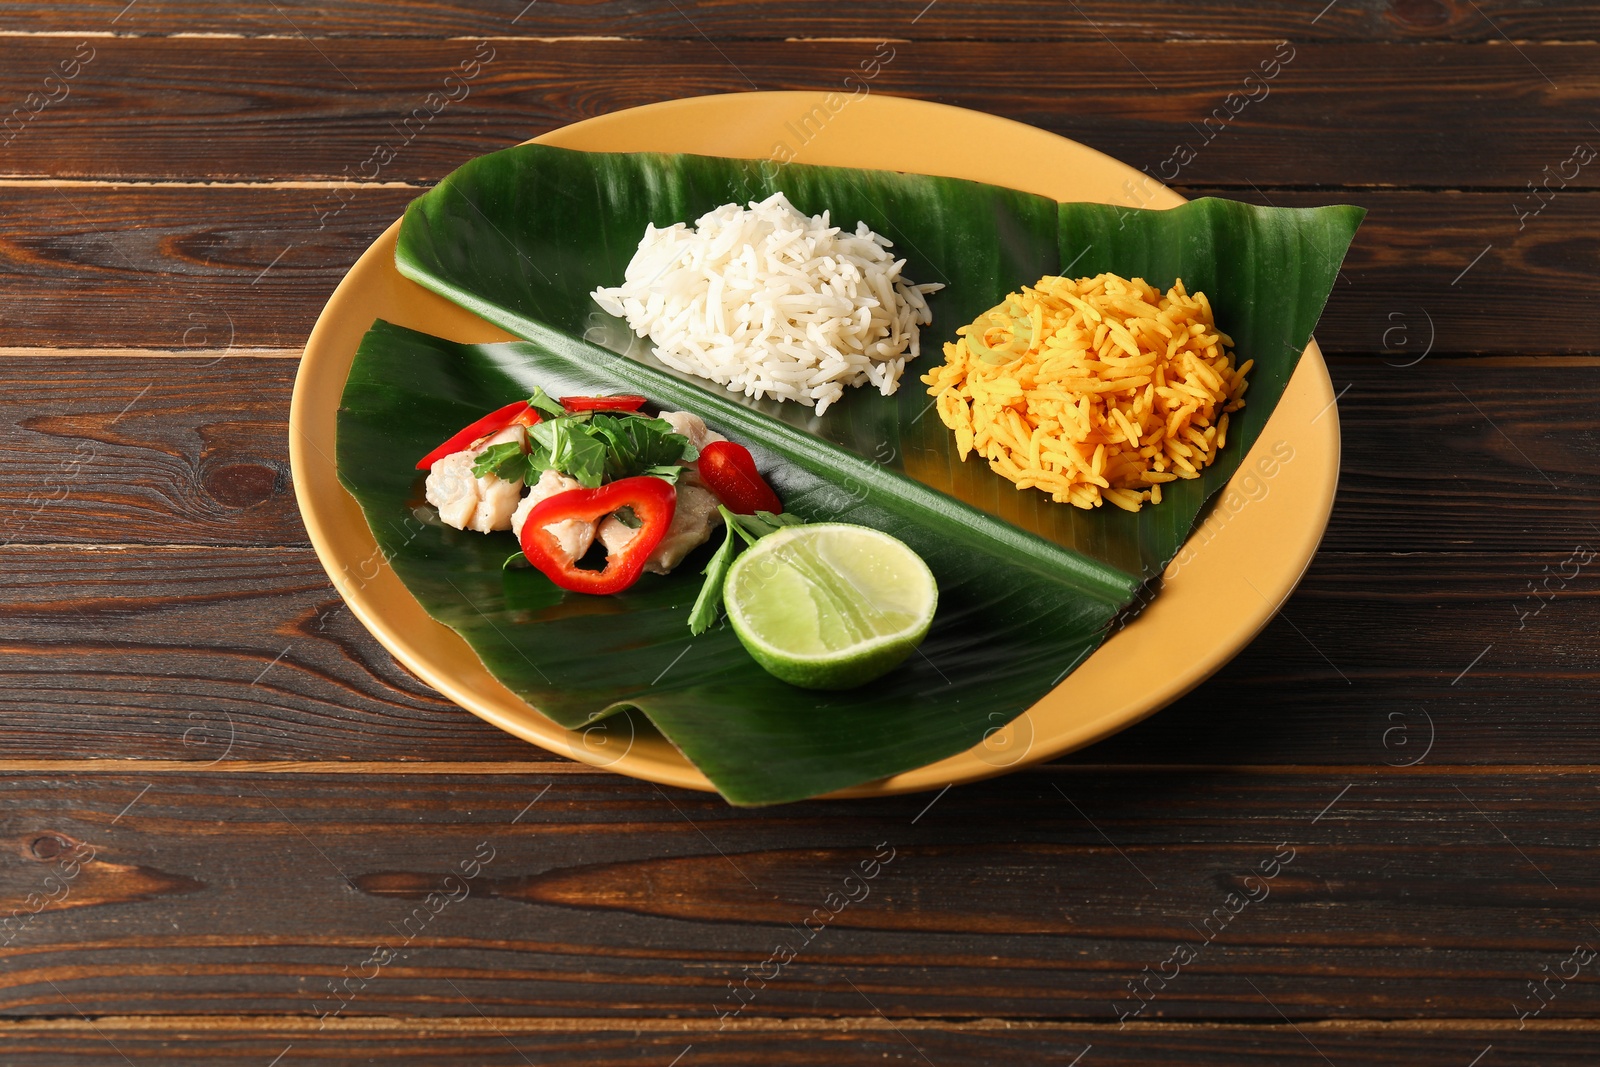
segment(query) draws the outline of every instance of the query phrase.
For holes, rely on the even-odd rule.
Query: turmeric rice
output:
[[[1107,501],[1127,511],[1138,511],[1146,501],[1159,505],[1163,483],[1198,477],[1226,444],[1229,414],[1243,407],[1251,361],[1234,367],[1231,338],[1217,328],[1205,293],[1188,294],[1179,278],[1164,296],[1143,280],[1104,274],[1091,278],[1044,277],[957,330],[958,341],[944,345],[945,363],[922,377],[945,425],[953,430],[962,460],[974,451],[988,460],[992,470],[1024,489],[1047,491],[1053,500],[1088,509]]]

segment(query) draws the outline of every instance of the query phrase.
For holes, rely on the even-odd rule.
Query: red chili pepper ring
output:
[[[670,526],[675,513],[676,488],[664,479],[646,475],[621,479],[594,489],[575,489],[545,499],[531,509],[522,528],[520,540],[523,551],[530,562],[562,589],[594,595],[616,594],[632,585]],[[603,570],[590,570],[579,567],[577,559],[570,556],[546,527],[572,519],[593,523],[627,506],[643,524],[620,551],[609,553]]]
[[[612,411],[637,412],[646,402],[646,398],[640,395],[628,394],[586,397],[582,396],[562,396],[559,401],[565,410],[574,413],[589,411]]]
[[[482,441],[515,424],[532,425],[542,420],[539,411],[526,401],[517,401],[501,408],[466,426],[418,461],[416,470],[429,470],[435,462],[453,453],[472,448]]]

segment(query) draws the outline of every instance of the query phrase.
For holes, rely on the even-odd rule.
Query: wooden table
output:
[[[0,408],[1,557],[0,1062],[7,1064],[1007,1064],[1552,1065],[1600,1058],[1600,715],[1597,337],[1594,321],[1600,217],[1600,5],[1486,0],[991,3],[425,0],[212,4],[193,0],[14,0],[0,8]],[[1285,612],[1211,682],[1146,723],[1065,760],[944,794],[751,810],[613,775],[528,747],[452,706],[397,665],[341,606],[298,522],[285,453],[289,393],[306,333],[342,272],[409,200],[464,160],[581,118],[665,98],[750,89],[833,88],[874,54],[890,54],[869,88],[983,109],[1068,135],[1166,178],[1181,191],[1289,206],[1351,201],[1371,208],[1318,332],[1337,386],[1346,449],[1339,498],[1323,548]],[[771,951],[881,841],[895,857],[860,899],[780,968]],[[493,53],[469,92],[403,141],[402,122],[460,61]],[[465,898],[429,897],[462,862],[482,864]],[[367,164],[378,142],[402,143],[386,166]]]

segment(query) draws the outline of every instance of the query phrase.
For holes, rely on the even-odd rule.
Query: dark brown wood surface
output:
[[[0,184],[0,193],[16,218],[0,251],[11,300],[1,356],[11,347],[51,349],[65,333],[85,347],[132,346],[190,356],[201,366],[228,350],[244,353],[263,348],[295,357],[330,291],[368,244],[425,186],[283,182],[204,185],[161,181],[126,184],[23,181]],[[1600,333],[1573,328],[1573,316],[1594,294],[1593,279],[1600,270],[1600,248],[1579,236],[1600,230],[1600,191],[1574,189],[1556,195],[1538,216],[1518,221],[1532,194],[1507,191],[1433,192],[1394,189],[1286,190],[1252,186],[1179,185],[1188,196],[1219,195],[1275,207],[1315,206],[1339,200],[1358,202],[1371,212],[1343,268],[1342,281],[1316,332],[1326,354],[1384,354],[1392,364],[1408,364],[1420,357],[1467,354],[1600,354]]]
[[[1489,41],[1503,39],[1565,41],[1594,39],[1600,20],[1593,8],[1580,4],[1557,7],[1530,0],[1398,0],[1343,0],[1325,7],[1287,0],[1246,0],[1226,6],[1159,0],[1132,6],[1109,0],[1086,0],[1062,6],[1045,0],[1021,0],[1008,4],[886,0],[869,8],[810,4],[797,0],[719,1],[685,5],[666,0],[507,0],[472,3],[465,0],[347,0],[336,5],[309,0],[280,0],[260,9],[222,11],[202,0],[140,0],[136,13],[125,0],[81,0],[68,10],[57,4],[20,0],[7,5],[3,29],[19,32],[66,34],[100,26],[137,34],[205,33],[247,37],[301,35],[326,38],[501,36],[519,38],[599,36],[632,38],[720,40],[859,37],[879,39],[889,30],[899,39],[1022,40],[1238,40],[1245,39]]]
[[[108,1064],[1019,1064],[1566,1065],[1600,1061],[1600,590],[1592,570],[1548,584],[1573,552],[1600,551],[1600,333],[1590,322],[1600,274],[1600,165],[1551,180],[1578,146],[1600,148],[1600,6],[1508,0],[970,3],[360,0],[221,5],[185,0],[24,1],[0,6],[0,197],[0,1064]],[[1155,717],[1055,763],[939,794],[751,810],[609,774],[518,742],[457,708],[401,668],[345,609],[311,551],[293,499],[285,417],[301,347],[328,293],[408,201],[467,158],[588,116],[660,99],[750,89],[833,88],[883,41],[894,51],[871,90],[975,107],[1079,139],[1154,173],[1264,58],[1291,54],[1270,88],[1169,180],[1178,190],[1290,207],[1353,201],[1371,209],[1318,330],[1339,396],[1343,457],[1338,501],[1321,551],[1283,613],[1215,677]],[[496,51],[482,78],[374,179],[356,165],[480,41]],[[804,924],[853,864],[881,845],[894,853],[869,892],[808,937]],[[799,949],[776,974],[767,962],[779,943]]]
[[[472,40],[250,38],[17,36],[0,38],[0,99],[24,100],[60,64],[82,54],[79,72],[6,146],[0,176],[142,180],[362,179],[361,162],[465,59],[482,53],[490,58],[467,92],[401,145],[378,181],[436,181],[464,159],[593,115],[670,98],[757,89],[839,89],[893,32],[854,40],[499,39],[491,21],[486,53]],[[1407,186],[1500,190],[1515,231],[1510,192],[1532,201],[1526,185],[1557,173],[1577,143],[1600,138],[1590,123],[1600,97],[1593,45],[1586,43],[1379,43],[1255,40],[1210,43],[1089,39],[1058,42],[890,40],[871,91],[930,98],[1028,122],[1108,151],[1166,181],[1242,188]],[[1225,99],[1276,58],[1267,91],[1208,139],[1200,125]],[[1590,164],[1569,177],[1566,194],[1600,185],[1600,168]],[[1181,142],[1192,144],[1196,157],[1175,174],[1163,164]]]

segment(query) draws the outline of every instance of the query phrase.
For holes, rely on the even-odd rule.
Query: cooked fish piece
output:
[[[686,475],[679,480],[677,487],[677,500],[673,518],[665,535],[645,564],[645,570],[660,574],[667,574],[690,553],[709,539],[713,530],[722,524],[717,498],[708,490],[698,485]]]
[[[577,519],[569,519],[544,526],[545,531],[553,536],[561,550],[572,560],[581,559],[589,550],[595,538],[595,524]]]
[[[637,533],[635,529],[626,525],[614,516],[608,516],[599,523],[597,534],[598,539],[609,554],[616,554],[623,550]]]
[[[521,529],[533,507],[544,500],[561,493],[582,487],[576,480],[553,470],[545,470],[531,488],[527,496],[523,498],[512,517],[512,530],[520,537]]]
[[[473,452],[480,452],[495,444],[520,440],[525,428],[519,425],[512,425],[483,441]]]
[[[442,521],[457,528],[486,532],[509,529],[519,538],[531,509],[547,498],[582,487],[575,479],[547,469],[519,500],[525,484],[521,481],[507,482],[493,475],[475,478],[470,470],[479,452],[493,444],[518,439],[522,428],[512,426],[472,449],[454,453],[434,463],[427,480],[427,500],[439,510]],[[706,541],[722,522],[715,497],[701,482],[692,462],[678,479],[675,515],[664,537],[645,565],[652,572],[665,574]],[[612,515],[598,524],[570,518],[547,526],[563,551],[577,560],[587,553],[597,537],[610,553],[622,550],[636,532]],[[692,413],[668,411],[660,415],[698,448],[726,438],[708,429],[702,419]]]
[[[480,500],[470,528],[482,532],[486,532],[508,529],[512,515],[524,488],[522,480],[506,481],[492,474],[476,479],[479,484]]]
[[[478,453],[471,450],[463,450],[446,456],[434,463],[426,480],[426,500],[438,510],[442,522],[456,528],[486,533],[509,528],[524,483],[520,480],[507,482],[492,474],[474,477],[472,467]]]
[[[727,440],[721,435],[708,429],[702,419],[692,413],[679,411],[662,411],[659,416],[671,425],[674,432],[689,439],[697,449],[701,449],[711,442]]]
[[[553,496],[582,487],[576,480],[552,470],[546,470],[517,507],[511,518],[511,527],[519,539],[529,513],[539,503]],[[565,553],[578,560],[587,553],[595,537],[595,524],[580,519],[567,519],[546,527]]]
[[[691,552],[709,539],[714,529],[722,524],[715,496],[695,482],[690,481],[687,475],[677,484],[677,500],[673,519],[661,541],[645,564],[645,570],[664,575],[678,565]],[[620,552],[638,532],[613,516],[608,516],[599,525],[598,538],[609,554]]]

